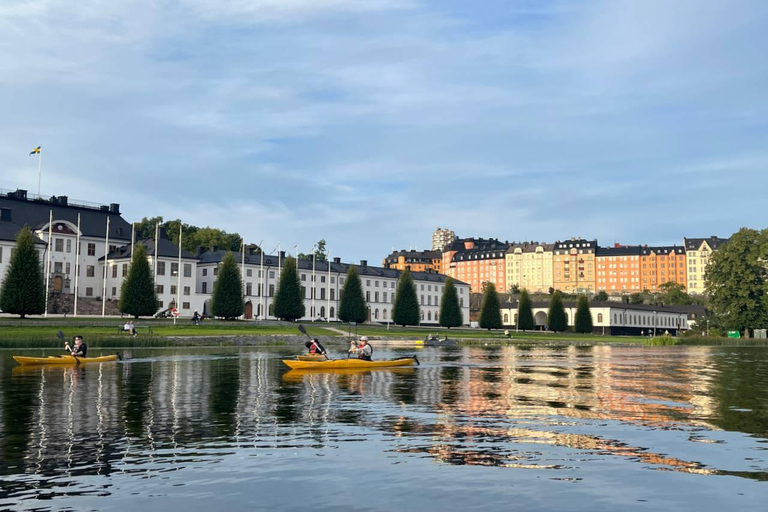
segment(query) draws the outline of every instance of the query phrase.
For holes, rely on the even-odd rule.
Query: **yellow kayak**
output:
[[[326,369],[353,368],[357,369],[390,367],[411,366],[415,363],[418,364],[416,357],[412,356],[393,360],[369,361],[358,359],[344,359],[320,361],[282,360],[285,364],[293,369],[302,369],[306,370],[315,369]]]
[[[413,374],[416,370],[412,367],[384,367],[382,368],[330,368],[320,370],[292,369],[283,374],[282,379],[287,382],[300,382],[307,376],[319,377],[323,375],[348,376],[355,376],[368,375],[375,372],[385,372],[389,374],[402,375]]]
[[[100,363],[118,360],[117,354],[97,357],[89,357],[85,358],[81,357],[76,358],[70,355],[39,357],[12,356],[20,365],[58,365],[79,364],[92,363]]]
[[[320,354],[307,354],[305,355],[300,355],[296,356],[297,360],[300,361],[325,361],[329,359],[325,356]]]

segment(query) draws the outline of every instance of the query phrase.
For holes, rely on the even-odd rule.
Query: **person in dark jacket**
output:
[[[74,346],[72,347],[67,343],[65,346],[65,350],[69,351],[72,356],[79,357],[87,358],[87,346],[84,342],[82,336],[74,336]]]

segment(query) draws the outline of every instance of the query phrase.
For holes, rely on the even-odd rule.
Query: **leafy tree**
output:
[[[326,261],[327,259],[326,242],[323,238],[316,243],[315,257],[316,255],[316,261]],[[311,252],[307,254],[301,253],[298,256],[299,259],[311,259],[312,254]]]
[[[346,274],[345,282],[340,295],[340,302],[338,316],[342,322],[350,322],[361,323],[365,322],[367,315],[366,304],[361,281],[357,272],[355,265],[350,265]]]
[[[532,309],[532,302],[529,294],[526,289],[522,289],[520,295],[518,309],[518,315],[517,328],[523,330],[532,330],[535,328],[535,324]]]
[[[605,290],[600,290],[594,297],[595,302],[596,301],[600,301],[601,302],[606,301],[610,298]]]
[[[657,301],[659,301],[666,305],[686,305],[693,304],[694,300],[686,291],[686,289],[684,285],[673,282],[667,282],[659,285],[659,292],[657,295]]]
[[[643,291],[630,294],[629,299],[629,304],[639,304],[650,303],[654,302],[654,297],[649,291],[645,290]]]
[[[402,272],[398,283],[392,316],[393,323],[403,326],[410,325],[418,325],[421,317],[420,308],[414,283],[410,271],[407,269]]]
[[[520,293],[520,289],[519,284],[514,284],[509,288],[508,293],[511,295],[516,295]]]
[[[304,297],[302,292],[300,280],[297,269],[297,261],[292,257],[287,257],[284,262],[275,298],[275,316],[282,319],[292,321],[302,318],[305,314]]]
[[[499,298],[494,284],[489,282],[485,289],[479,317],[479,327],[487,329],[498,329],[503,326],[501,316]]]
[[[154,284],[153,274],[148,261],[146,247],[142,244],[136,244],[128,274],[122,285],[118,306],[120,311],[135,317],[155,315],[159,308],[159,303]]]
[[[589,301],[586,295],[580,295],[578,301],[577,310],[575,314],[574,327],[574,331],[581,333],[591,333],[593,329],[593,322],[589,305]]]
[[[463,322],[463,318],[458,295],[457,290],[454,283],[454,279],[447,277],[445,283],[444,289],[441,300],[440,315],[440,325],[449,329],[452,327],[460,327]]]
[[[710,297],[710,306],[727,330],[738,330],[748,334],[748,329],[768,327],[768,295],[766,291],[768,273],[765,262],[768,257],[768,232],[742,228],[730,238],[729,242],[712,254],[705,274],[706,290]]]
[[[45,287],[39,254],[34,244],[34,238],[29,228],[25,226],[17,233],[15,250],[12,255],[0,291],[0,308],[4,313],[17,314],[23,319],[28,315],[37,315],[45,312]],[[50,244],[48,250],[53,250]]]
[[[222,229],[207,227],[202,228],[184,223],[179,219],[164,221],[162,215],[149,218],[145,217],[134,225],[135,230],[141,233],[142,238],[151,238],[155,236],[156,226],[165,229],[168,239],[174,243],[178,244],[180,225],[182,232],[182,248],[190,252],[195,252],[201,246],[211,250],[214,245],[224,250],[240,251],[243,237],[236,233],[228,233]],[[245,247],[252,247],[259,248],[256,244],[250,244]]]
[[[559,291],[555,291],[550,300],[549,309],[547,318],[548,328],[555,332],[562,332],[567,330],[568,324],[561,293]]]
[[[218,276],[214,284],[211,307],[213,315],[217,317],[222,317],[227,320],[231,320],[243,315],[244,310],[243,289],[240,271],[234,256],[232,252],[228,252],[224,257],[219,268]]]

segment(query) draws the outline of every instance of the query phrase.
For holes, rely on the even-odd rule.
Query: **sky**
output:
[[[681,244],[683,237],[728,236],[743,226],[765,228],[768,215],[762,197],[768,185],[768,2],[761,0],[597,0],[591,1],[451,0],[1,0],[0,13],[0,189],[37,191],[37,158],[27,155],[34,146],[42,145],[42,193],[106,204],[119,203],[128,222],[154,215],[243,234],[247,242],[306,252],[322,237],[333,255],[345,260],[378,262],[393,249],[429,249],[435,227],[452,228],[459,236],[554,242],[572,237],[596,238],[600,244]]]

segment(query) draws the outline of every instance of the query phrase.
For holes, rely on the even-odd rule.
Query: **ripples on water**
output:
[[[459,510],[494,506],[544,510],[594,510],[679,508],[697,510],[764,506],[768,493],[768,400],[764,392],[768,378],[768,351],[758,348],[501,348],[424,349],[421,367],[359,371],[290,372],[280,361],[281,354],[262,350],[200,351],[136,351],[123,363],[73,367],[15,367],[6,353],[0,363],[0,488],[0,509],[59,510],[162,510],[170,506],[192,510],[273,508],[278,509]],[[379,357],[396,356],[381,349]]]

